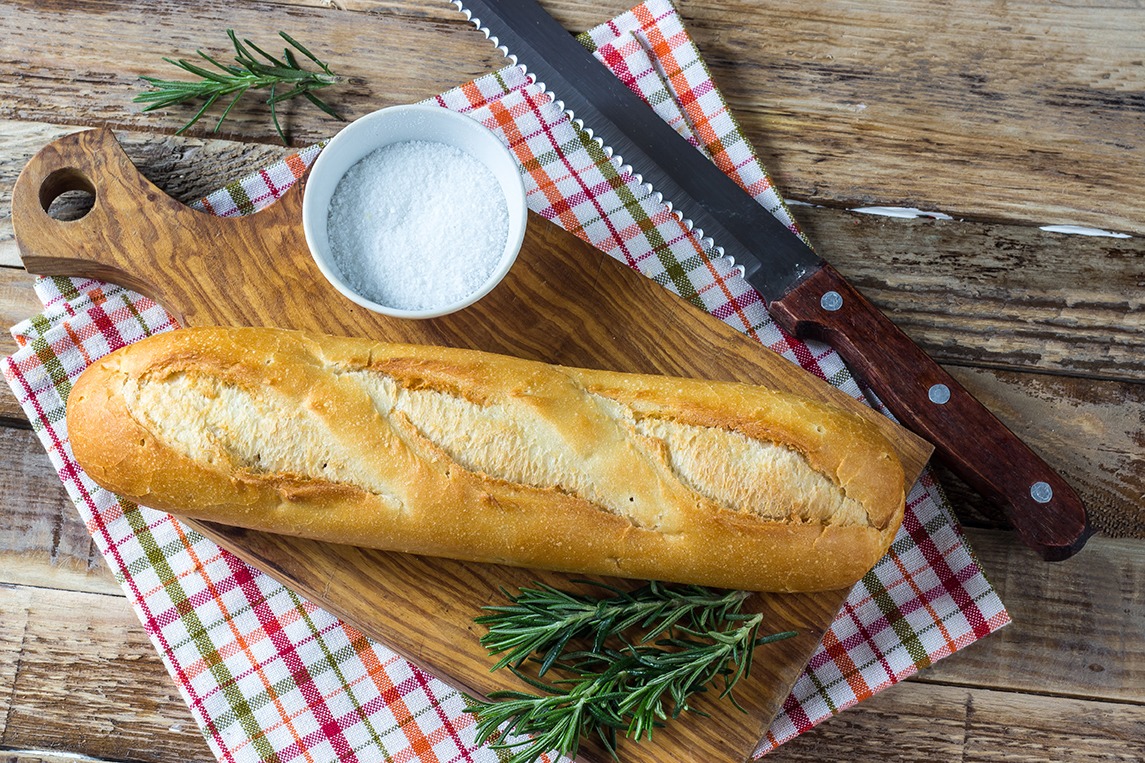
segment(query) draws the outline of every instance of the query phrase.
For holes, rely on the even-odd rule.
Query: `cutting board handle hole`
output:
[[[94,185],[86,175],[74,168],[64,168],[53,171],[44,180],[39,189],[39,201],[44,211],[55,220],[63,222],[79,220],[88,214],[94,206],[96,199],[96,190]]]

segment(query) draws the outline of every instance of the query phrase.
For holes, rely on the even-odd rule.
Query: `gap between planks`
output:
[[[906,679],[907,682],[932,686],[968,689],[976,689],[989,688],[989,690],[1003,694],[1007,693],[1028,696],[1044,697],[1050,699],[1074,700],[1123,706],[1140,706],[1145,707],[1145,696],[1139,697],[1115,698],[1093,696],[1082,693],[1060,692],[1055,692],[1042,689],[1019,688],[992,686],[986,687],[957,681],[936,679],[923,672]]]

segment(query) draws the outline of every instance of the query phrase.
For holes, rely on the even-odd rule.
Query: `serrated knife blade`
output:
[[[491,35],[556,97],[610,149],[680,211],[707,237],[743,268],[744,275],[767,300],[778,299],[803,278],[820,267],[823,261],[799,238],[758,203],[743,204],[744,191],[723,172],[712,173],[712,163],[698,151],[679,148],[687,143],[666,123],[640,101],[537,3],[493,0],[464,0],[452,3],[469,16],[477,28],[488,27]],[[762,238],[769,244],[765,260],[754,253],[752,243]]]
[[[797,337],[823,340],[832,346],[903,424],[933,443],[938,453],[959,476],[981,493],[999,502],[1024,542],[1048,560],[1065,559],[1078,551],[1093,532],[1084,506],[1070,486],[826,262],[661,119],[534,0],[450,0],[514,62],[522,65],[575,118],[641,179],[659,193],[739,265],[749,283],[761,293],[775,322]]]

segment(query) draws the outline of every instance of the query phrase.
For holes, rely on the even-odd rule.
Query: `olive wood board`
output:
[[[572,366],[741,381],[785,389],[855,410],[876,423],[894,444],[904,464],[909,489],[932,452],[929,444],[575,237],[531,212],[522,251],[506,279],[478,303],[453,315],[422,321],[395,320],[360,308],[330,286],[311,259],[300,225],[304,178],[267,209],[246,217],[222,218],[193,210],[172,199],[140,174],[108,129],[72,133],[46,146],[26,166],[13,189],[12,221],[25,267],[35,274],[92,277],[126,286],[158,301],[184,325],[266,325],[393,341],[472,348]],[[511,589],[537,581],[568,588],[576,576],[383,552],[194,522],[189,523],[219,544],[454,687],[475,696],[525,685],[506,671],[488,672],[493,661],[477,642],[483,630],[472,622],[482,605],[502,601],[498,588]],[[737,686],[736,696],[746,713],[707,694],[694,704],[711,717],[688,714],[639,744],[620,740],[622,760],[655,763],[684,760],[739,761],[748,759],[845,598],[844,590],[812,594],[761,594],[749,599],[749,609],[765,613],[767,631],[798,630],[798,637],[759,648],[752,674]],[[95,195],[92,209],[78,220],[58,221],[45,211],[61,193],[79,189]],[[582,760],[608,761],[604,748],[590,740],[580,751]]]

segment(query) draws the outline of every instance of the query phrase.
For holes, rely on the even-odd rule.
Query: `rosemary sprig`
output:
[[[200,99],[206,99],[196,114],[176,133],[181,134],[198,122],[219,99],[233,96],[216,123],[213,131],[217,131],[240,98],[251,90],[269,88],[268,102],[276,131],[283,143],[287,142],[278,120],[277,103],[301,96],[332,117],[344,120],[334,109],[314,95],[313,91],[336,83],[340,80],[327,65],[285,32],[278,33],[291,47],[285,48],[281,59],[272,56],[249,40],[239,41],[232,29],[226,31],[235,49],[235,64],[222,63],[199,49],[197,55],[219,71],[212,70],[189,60],[164,58],[168,62],[200,78],[196,81],[167,80],[148,76],[140,77],[155,89],[138,94],[132,101],[149,104],[142,110],[146,112]],[[320,71],[304,70],[294,50],[317,65]]]
[[[678,717],[683,711],[693,711],[688,702],[689,698],[718,682],[723,682],[719,697],[728,699],[743,712],[732,692],[739,680],[750,674],[755,649],[759,646],[797,636],[794,630],[760,637],[763,615],[758,613],[748,617],[738,616],[742,625],[725,630],[701,632],[682,629],[687,636],[658,642],[665,648],[631,651],[640,664],[630,672],[630,690],[618,706],[619,714],[629,719],[626,735],[636,739],[651,738],[653,728],[661,721]]]
[[[715,592],[701,587],[671,588],[654,582],[631,593],[605,586],[614,596],[602,599],[571,594],[546,586],[524,589],[506,605],[485,608],[493,613],[477,619],[491,628],[482,641],[493,654],[504,654],[497,667],[506,667],[544,694],[511,691],[491,693],[488,703],[472,700],[466,710],[478,716],[477,737],[487,741],[496,737],[492,747],[512,752],[507,763],[530,763],[552,749],[574,757],[584,735],[596,734],[614,755],[618,731],[636,740],[651,738],[653,729],[686,711],[693,711],[689,699],[715,685],[737,707],[732,691],[738,681],[750,673],[755,647],[797,635],[792,631],[761,637],[762,614],[742,614],[745,592]],[[540,666],[536,679],[519,669],[530,653]],[[566,652],[570,641],[592,637],[589,650]],[[544,683],[539,677],[552,667],[568,676]],[[641,631],[638,638],[627,639],[624,632],[634,628]]]
[[[591,596],[568,593],[543,584],[536,588],[521,588],[518,596],[512,596],[504,592],[511,604],[482,607],[493,614],[476,618],[475,623],[487,625],[490,630],[480,639],[491,655],[505,654],[491,669],[496,670],[511,665],[518,668],[533,653],[544,652],[538,674],[543,676],[557,660],[574,638],[591,637],[594,651],[600,651],[607,639],[636,627],[643,631],[642,641],[652,641],[679,623],[703,630],[726,619],[731,612],[736,611],[749,594],[741,591],[714,592],[699,586],[668,588],[656,581],[629,592],[591,581],[577,581],[597,586],[612,593],[613,597],[598,599]]]
[[[553,685],[547,685],[518,673],[527,682],[547,692],[548,696],[512,691],[494,692],[489,695],[490,702],[481,702],[471,699],[465,711],[476,715],[478,722],[476,733],[478,741],[492,741],[492,748],[512,751],[511,756],[502,763],[532,763],[549,751],[555,750],[570,757],[575,757],[583,736],[597,734],[615,757],[615,732],[625,726],[624,718],[616,714],[617,703],[624,697],[625,665],[618,661],[602,672],[590,672],[568,679],[560,679]],[[509,739],[515,735],[522,735],[521,739]]]

